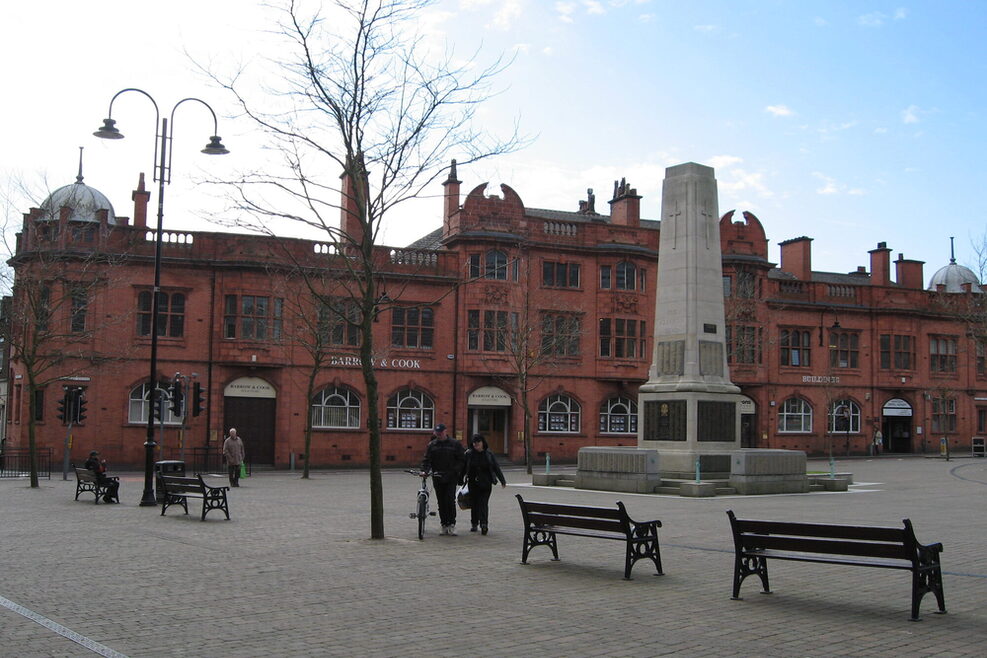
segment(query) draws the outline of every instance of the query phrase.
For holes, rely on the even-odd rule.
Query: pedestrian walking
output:
[[[488,535],[488,521],[489,499],[494,484],[499,480],[502,488],[506,487],[506,481],[494,455],[489,449],[488,443],[482,435],[476,433],[471,440],[472,447],[465,454],[465,466],[461,480],[461,484],[467,484],[471,499],[471,532],[477,532],[478,525],[483,535]]]
[[[465,450],[460,442],[448,436],[445,425],[440,423],[435,428],[432,439],[428,445],[422,464],[422,470],[431,473],[440,515],[441,535],[456,535],[455,527],[456,523],[456,490],[464,464]]]
[[[240,476],[241,466],[245,459],[245,451],[242,439],[238,436],[236,428],[230,428],[229,432],[223,443],[223,456],[228,468],[229,479],[231,487],[238,487],[239,480]]]

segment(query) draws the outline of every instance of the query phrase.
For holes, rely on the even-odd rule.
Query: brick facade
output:
[[[383,293],[374,330],[384,466],[418,462],[435,423],[444,421],[458,437],[481,430],[497,451],[523,461],[523,418],[517,394],[517,341],[527,335],[534,352],[548,345],[553,356],[534,365],[528,382],[534,458],[572,461],[583,445],[636,445],[636,397],[651,360],[659,222],[640,218],[640,196],[624,182],[615,185],[609,216],[597,213],[592,193],[572,212],[527,208],[515,190],[503,184],[496,196],[479,184],[462,200],[455,168],[444,186],[442,227],[407,248],[377,247],[375,267]],[[810,237],[783,241],[780,265],[769,262],[764,228],[751,212],[735,220],[732,210],[720,220],[731,376],[750,400],[743,423],[744,446],[868,454],[879,429],[884,452],[936,451],[944,435],[953,450],[964,450],[987,429],[987,380],[974,326],[984,294],[923,290],[922,262],[897,258],[892,282],[890,250],[883,243],[870,252],[870,269],[847,274],[812,271]],[[303,458],[306,414],[314,413],[306,394],[312,360],[303,335],[313,313],[295,269],[342,271],[331,244],[224,232],[171,232],[164,234],[161,289],[167,299],[159,341],[159,381],[194,373],[208,400],[203,414],[165,425],[159,459],[178,459],[180,433],[186,449],[217,446],[231,424],[244,436],[252,462],[284,467]],[[134,223],[99,212],[87,223],[65,211],[50,217],[37,208],[26,214],[13,264],[17,278],[11,319],[28,305],[28,281],[45,281],[52,326],[63,328],[45,347],[55,358],[38,398],[38,445],[52,447],[60,464],[67,427],[55,417],[63,385],[82,386],[88,403],[87,419],[72,429],[72,459],[79,461],[97,447],[116,469],[143,463],[146,409],[140,394],[148,376],[149,314],[154,242],[146,226],[148,196],[141,183],[134,195]],[[318,423],[308,458],[313,466],[365,465],[368,461],[367,408],[356,346],[344,328],[333,333],[328,365],[315,373]],[[29,408],[25,363],[15,355],[11,362],[7,446],[26,447]],[[81,289],[86,304],[72,306]],[[12,331],[28,331],[15,321]]]

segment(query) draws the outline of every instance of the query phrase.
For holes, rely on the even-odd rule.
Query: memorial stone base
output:
[[[583,489],[640,493],[653,493],[657,487],[661,486],[661,473],[659,467],[659,456],[657,451],[630,447],[586,447],[579,449],[575,488]]]
[[[804,452],[791,450],[743,449],[732,452],[731,459],[731,470],[728,484],[741,495],[789,493],[808,493],[810,483],[806,471],[806,456]]]

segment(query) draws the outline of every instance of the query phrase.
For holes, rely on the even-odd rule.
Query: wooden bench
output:
[[[737,519],[732,511],[728,511],[735,545],[735,560],[732,599],[740,600],[740,587],[745,578],[755,574],[761,579],[764,593],[770,594],[767,560],[772,559],[906,570],[912,572],[911,621],[918,621],[921,600],[926,593],[932,592],[938,601],[939,613],[946,613],[939,556],[943,549],[942,543],[924,545],[917,543],[910,520],[904,519],[902,528],[766,521]]]
[[[227,496],[230,486],[212,486],[205,483],[200,474],[193,477],[170,476],[162,474],[160,480],[163,490],[162,517],[171,505],[180,504],[188,515],[188,498],[202,498],[202,509],[201,520],[205,521],[208,512],[217,509],[222,510],[226,516],[226,520],[230,519]]]
[[[102,483],[96,473],[85,468],[74,467],[75,474],[77,479],[77,486],[74,500],[78,500],[80,494],[84,492],[90,492],[95,494],[95,504],[99,504],[100,500],[110,492],[110,487],[106,486],[106,482],[119,482],[119,478],[115,476],[103,476]],[[118,485],[113,499],[119,504],[118,493]]]
[[[623,541],[626,545],[624,578],[629,580],[633,566],[638,560],[649,559],[655,564],[657,575],[663,575],[658,538],[658,528],[663,524],[659,521],[636,522],[629,517],[622,502],[617,502],[615,508],[584,506],[531,501],[524,501],[519,493],[516,497],[520,505],[525,530],[521,563],[526,565],[529,552],[536,546],[547,546],[553,551],[553,561],[559,561],[556,535],[560,534]]]

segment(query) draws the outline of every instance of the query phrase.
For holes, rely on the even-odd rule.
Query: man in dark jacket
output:
[[[447,435],[446,426],[440,423],[435,428],[432,439],[428,445],[422,464],[422,470],[432,473],[432,479],[438,506],[443,535],[455,535],[456,511],[455,493],[464,463],[465,450],[461,443]]]

